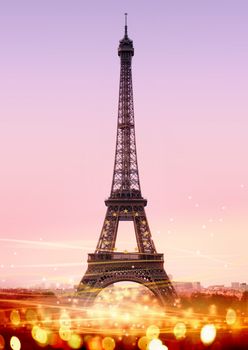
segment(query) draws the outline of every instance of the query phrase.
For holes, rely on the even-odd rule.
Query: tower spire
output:
[[[127,15],[129,14],[125,13],[125,38],[129,37],[128,36],[127,29]]]

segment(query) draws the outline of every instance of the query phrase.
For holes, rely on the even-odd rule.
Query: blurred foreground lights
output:
[[[61,314],[59,322],[61,327],[63,327],[70,328],[71,326],[71,320],[69,314],[64,310]]]
[[[102,341],[102,346],[104,350],[113,350],[115,347],[115,342],[113,338],[109,337],[105,337]]]
[[[179,322],[175,325],[174,330],[174,335],[177,340],[182,339],[185,337],[186,333],[186,326],[183,322]]]
[[[43,329],[38,326],[34,326],[31,333],[34,340],[38,342],[38,343],[42,345],[46,345],[48,341],[48,336],[47,331]]]
[[[208,324],[210,325],[206,325],[201,329],[201,333],[200,335],[202,343],[206,345],[210,345],[215,339],[216,335],[216,329],[214,325],[212,324]]]
[[[10,320],[12,324],[12,325],[17,326],[20,324],[21,318],[20,320],[20,315],[18,310],[12,310],[10,316]]]
[[[68,344],[70,347],[70,348],[74,349],[78,349],[82,346],[83,342],[82,337],[81,339],[80,335],[76,334],[71,334],[70,338],[68,342]]]
[[[157,339],[153,339],[149,342],[148,346],[148,350],[162,350],[162,345],[163,345],[161,340]]]
[[[14,336],[12,336],[10,340],[10,345],[11,349],[16,350],[20,350],[21,348],[21,343],[18,337]]]
[[[138,342],[138,348],[141,350],[146,350],[148,345],[149,341],[148,337],[144,336],[140,338]]]
[[[160,329],[155,325],[152,325],[148,327],[146,331],[146,336],[149,340],[158,338],[160,333]]]
[[[231,309],[229,309],[227,310],[226,319],[226,323],[230,326],[234,325],[236,323],[237,317],[235,310]]]
[[[5,347],[5,341],[3,336],[1,334],[0,337],[0,350],[3,350]]]
[[[71,330],[69,328],[65,327],[60,327],[59,331],[59,335],[61,339],[65,341],[69,341],[71,337]]]

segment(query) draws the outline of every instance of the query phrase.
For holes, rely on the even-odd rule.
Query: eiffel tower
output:
[[[79,296],[83,298],[87,304],[93,302],[98,293],[103,289],[109,285],[119,281],[131,281],[139,283],[145,286],[152,291],[162,305],[173,302],[176,297],[176,293],[163,267],[164,259],[163,254],[157,253],[152,237],[145,211],[147,200],[142,197],[139,177],[136,148],[133,99],[132,74],[132,57],[134,53],[133,43],[128,36],[127,27],[127,14],[125,14],[125,30],[124,37],[119,43],[118,54],[120,57],[120,77],[116,147],[113,177],[110,197],[105,202],[107,210],[99,240],[95,252],[88,255],[88,268],[79,285],[77,291]],[[137,251],[131,253],[117,252],[115,246],[119,221],[133,221],[137,244]]]

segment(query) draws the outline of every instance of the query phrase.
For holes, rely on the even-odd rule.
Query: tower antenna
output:
[[[125,13],[125,35],[127,38],[127,17],[128,13]]]

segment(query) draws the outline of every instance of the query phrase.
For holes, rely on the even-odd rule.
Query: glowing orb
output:
[[[93,337],[88,343],[88,346],[89,350],[97,350],[101,349],[102,339],[100,338],[102,337],[97,336]]]
[[[208,324],[210,325],[205,325],[201,330],[201,335],[200,333],[201,341],[204,343],[202,344],[208,345],[212,343],[215,339],[216,335],[216,329],[214,325],[212,324]]]
[[[113,338],[109,337],[105,337],[102,341],[102,346],[104,350],[113,350],[115,347],[115,342]]]
[[[5,347],[5,341],[3,336],[1,334],[0,337],[0,350],[3,350]]]
[[[228,309],[226,316],[226,323],[229,325],[234,325],[237,319],[237,316],[235,310],[231,309]]]
[[[149,342],[148,346],[148,350],[161,350],[162,345],[162,341],[158,339],[153,339]]]
[[[145,336],[144,336],[140,338],[138,342],[138,346],[140,350],[146,350],[147,348],[148,342],[149,344],[149,339]]]
[[[43,329],[38,326],[34,326],[32,329],[31,333],[34,340],[41,344],[46,345],[48,341],[48,336],[46,330]]]
[[[186,333],[186,327],[184,323],[183,322],[179,322],[175,325],[174,330],[174,334],[176,338],[177,339],[181,339],[185,337]]]
[[[73,349],[79,349],[82,345],[83,342],[80,336],[81,335],[75,334],[71,334],[70,338],[68,342],[68,345]]]
[[[160,329],[155,325],[152,325],[148,327],[146,331],[146,335],[149,340],[158,338],[160,333]]]
[[[17,336],[12,336],[10,340],[10,347],[14,350],[20,350],[21,348],[21,343],[19,339],[20,338],[15,337]]]
[[[64,327],[60,327],[59,331],[59,335],[61,339],[65,341],[69,341],[71,337],[71,330],[68,328]]]
[[[32,336],[35,341],[36,339],[36,334],[39,328],[37,325],[35,326],[33,326],[31,333]]]
[[[19,325],[21,320],[20,319],[20,315],[18,310],[12,310],[10,316],[10,320],[13,325],[17,326]]]

